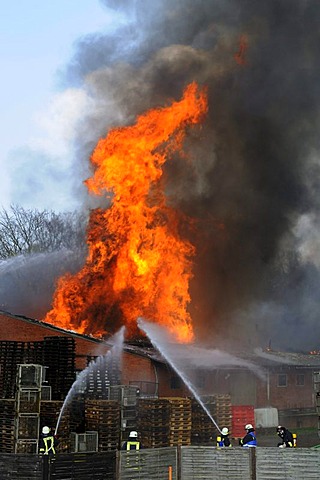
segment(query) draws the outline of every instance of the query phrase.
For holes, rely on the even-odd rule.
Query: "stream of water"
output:
[[[106,371],[118,368],[119,369],[121,364],[125,331],[125,327],[122,327],[112,338],[108,340],[108,344],[112,343],[112,348],[104,355],[99,356],[96,360],[90,362],[90,363],[85,369],[81,371],[77,378],[72,385],[65,399],[59,414],[55,430],[55,435],[57,434],[60,423],[65,410],[74,395],[80,391],[85,391],[85,387],[87,376],[92,372],[97,376],[97,372]]]
[[[141,318],[139,318],[137,322],[140,329],[145,332],[145,333],[150,340],[153,345],[165,359],[169,363],[172,368],[182,380],[194,397],[196,399],[217,429],[221,434],[221,430],[217,423],[204,403],[201,398],[195,387],[187,376],[185,372],[183,372],[181,368],[179,368],[173,360],[168,347],[168,344],[165,340],[163,335],[159,335],[158,329],[153,328],[154,326],[148,322]]]

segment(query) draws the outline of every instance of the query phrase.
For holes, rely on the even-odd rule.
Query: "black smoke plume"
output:
[[[191,286],[192,303],[190,307],[197,337],[211,342],[231,344],[243,341],[252,346],[270,344],[276,348],[310,349],[319,348],[320,323],[318,317],[320,304],[318,295],[320,254],[316,244],[319,224],[319,136],[320,64],[318,60],[320,48],[320,2],[316,0],[174,0],[103,0],[104,7],[118,11],[121,22],[113,31],[88,36],[79,40],[75,54],[65,72],[66,84],[85,88],[92,100],[92,108],[79,129],[78,148],[79,155],[85,164],[99,137],[104,136],[110,127],[131,124],[137,115],[152,107],[165,105],[173,99],[179,99],[185,86],[193,80],[208,87],[209,114],[201,129],[190,132],[187,141],[188,160],[176,157],[166,165],[167,195],[173,205],[196,219],[196,227],[190,234],[190,238],[197,248],[193,280]]]

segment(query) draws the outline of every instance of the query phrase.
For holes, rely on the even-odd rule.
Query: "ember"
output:
[[[248,41],[246,35],[241,35],[240,39],[239,40],[239,47],[238,51],[234,54],[234,58],[236,62],[240,65],[246,65],[246,59],[245,57],[248,46]]]
[[[190,302],[189,283],[192,276],[192,258],[195,253],[194,245],[180,237],[181,223],[186,219],[166,203],[162,178],[162,167],[173,152],[181,151],[187,126],[199,123],[207,110],[206,94],[194,82],[186,88],[182,99],[166,107],[151,110],[139,117],[135,125],[111,130],[107,136],[99,141],[91,158],[95,174],[85,182],[89,191],[94,194],[111,197],[111,208],[92,211],[89,223],[87,240],[89,249],[87,260],[81,271],[74,275],[66,275],[59,279],[51,310],[44,320],[61,327],[95,335],[111,333],[123,323],[132,336],[137,332],[136,319],[143,317],[167,327],[178,342],[191,342],[194,335],[191,319],[187,309]]]

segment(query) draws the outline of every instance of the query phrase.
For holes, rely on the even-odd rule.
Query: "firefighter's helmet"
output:
[[[130,438],[137,438],[138,434],[137,431],[131,431],[129,435]]]
[[[252,424],[247,424],[245,427],[246,431],[247,430],[253,429],[253,428]]]
[[[50,428],[48,426],[44,426],[42,429],[42,433],[45,434],[51,433],[50,432]]]
[[[229,431],[227,427],[223,427],[221,431],[222,435],[228,435]]]

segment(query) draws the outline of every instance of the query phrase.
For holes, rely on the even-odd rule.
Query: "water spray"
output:
[[[96,371],[101,366],[108,368],[109,362],[116,359],[120,362],[120,356],[123,350],[123,346],[125,330],[124,325],[112,338],[110,341],[113,345],[111,349],[104,355],[99,356],[97,360],[92,360],[89,364],[85,369],[81,371],[77,378],[72,385],[65,399],[60,411],[57,422],[54,435],[57,435],[58,430],[62,416],[73,395],[75,394],[85,380],[89,372]]]
[[[148,327],[150,324],[143,319],[138,317],[137,323],[138,327],[147,335],[153,345],[161,354],[170,365],[176,373],[182,380],[189,390],[193,395],[201,406],[212,422],[220,433],[222,434],[220,427],[218,425],[208,409],[201,399],[195,388],[192,383],[187,377],[174,363],[167,352],[165,352],[165,349],[161,347]]]

